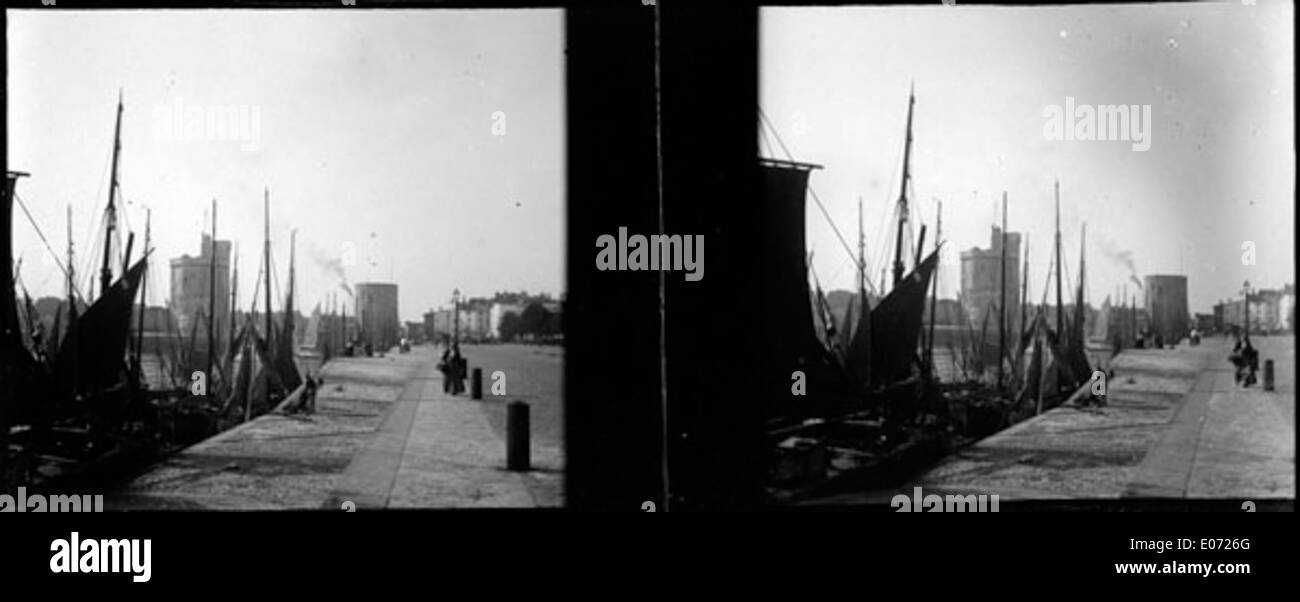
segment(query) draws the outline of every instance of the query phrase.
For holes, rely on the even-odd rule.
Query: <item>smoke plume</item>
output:
[[[1142,289],[1142,285],[1141,280],[1138,275],[1131,251],[1118,249],[1108,240],[1103,238],[1101,241],[1101,250],[1104,256],[1111,261],[1126,268],[1129,272],[1130,280],[1135,283],[1138,289]]]
[[[351,297],[355,297],[349,284],[342,257],[334,257],[313,246],[308,249],[310,259],[321,269],[327,273],[338,278],[340,288],[346,292]]]

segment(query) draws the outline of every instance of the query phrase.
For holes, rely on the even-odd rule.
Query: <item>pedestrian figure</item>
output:
[[[451,358],[451,349],[446,347],[437,366],[443,377],[443,385],[444,393],[448,394],[452,393],[453,383],[453,374]]]
[[[1249,338],[1246,336],[1244,347],[1242,350],[1242,358],[1244,367],[1247,372],[1245,379],[1244,386],[1249,387],[1257,382],[1256,375],[1258,368],[1258,352],[1251,343]]]
[[[453,394],[459,394],[465,392],[466,361],[461,354],[458,343],[453,346],[453,351],[451,360],[453,379]]]
[[[301,405],[307,414],[313,414],[315,410],[315,399],[318,387],[317,381],[308,373],[306,379],[303,395],[303,400]]]
[[[1239,384],[1243,381],[1244,375],[1245,360],[1242,351],[1243,346],[1241,338],[1237,338],[1232,351],[1229,357],[1229,361],[1233,364],[1235,368],[1234,376],[1236,384]]]

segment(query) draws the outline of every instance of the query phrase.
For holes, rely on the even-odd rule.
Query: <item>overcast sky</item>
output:
[[[917,214],[932,226],[926,246],[932,245],[936,197],[943,200],[943,238],[948,241],[940,296],[954,297],[959,286],[957,251],[987,246],[1003,189],[1009,193],[1009,229],[1029,232],[1032,297],[1040,299],[1051,251],[1054,177],[1061,180],[1063,242],[1068,278],[1077,278],[1081,222],[1087,222],[1089,297],[1097,305],[1130,277],[1119,256],[1129,251],[1138,274],[1186,273],[1192,311],[1208,312],[1216,300],[1234,295],[1248,278],[1254,287],[1277,287],[1294,281],[1294,17],[1292,3],[1260,0],[1254,6],[1235,2],[1021,8],[949,6],[878,8],[771,8],[761,11],[761,106],[796,160],[821,164],[810,181],[850,244],[857,246],[857,197],[864,198],[868,261],[875,279],[892,256],[883,235],[897,196],[909,83],[916,82],[912,172]],[[1127,141],[1049,141],[1043,134],[1046,105],[1064,105],[1069,95],[1080,105],[1150,104],[1154,123],[1149,151],[1136,153]],[[826,288],[851,288],[854,279],[851,261],[810,197],[806,227],[817,273]],[[1256,243],[1257,265],[1242,266],[1242,241]]]
[[[471,296],[509,289],[560,294],[564,280],[565,129],[562,12],[557,10],[465,11],[300,10],[290,11],[23,11],[8,11],[8,168],[31,173],[17,191],[60,256],[66,247],[66,207],[71,204],[79,267],[84,263],[107,198],[108,167],[119,87],[125,94],[120,175],[127,223],[137,231],[136,256],[142,243],[146,207],[153,209],[153,244],[160,259],[197,254],[211,199],[218,199],[218,237],[238,242],[241,306],[247,309],[262,243],[263,187],[270,186],[272,253],[282,285],[288,269],[290,229],[298,229],[298,305],[307,311],[339,287],[339,279],[325,264],[351,256],[348,281],[397,281],[401,318],[415,321],[426,310],[449,302],[454,287]],[[62,277],[22,211],[15,207],[16,256],[23,257],[22,279],[34,295],[62,295]],[[244,106],[242,138],[188,140],[183,129],[168,134],[168,112],[184,114],[193,106],[202,111]],[[151,276],[150,304],[161,304],[169,289],[165,270]]]

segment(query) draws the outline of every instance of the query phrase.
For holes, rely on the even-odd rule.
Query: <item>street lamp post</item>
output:
[[[1249,281],[1245,281],[1243,285],[1242,291],[1244,298],[1243,304],[1244,312],[1244,325],[1246,338],[1248,338],[1250,333],[1250,318],[1249,314],[1250,292],[1251,290]]]
[[[453,344],[458,345],[459,315],[459,305],[460,293],[458,288],[453,291]]]

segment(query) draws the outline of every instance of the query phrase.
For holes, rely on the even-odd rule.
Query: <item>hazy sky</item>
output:
[[[1139,274],[1187,273],[1191,310],[1207,312],[1216,300],[1234,295],[1248,278],[1254,287],[1276,287],[1294,281],[1294,17],[1292,3],[1261,0],[1254,6],[1239,2],[1022,8],[961,6],[764,9],[761,15],[761,105],[796,160],[824,165],[810,181],[850,244],[857,246],[857,197],[864,198],[868,264],[875,279],[893,254],[884,250],[884,230],[897,197],[909,83],[916,86],[913,159],[914,212],[932,226],[925,246],[932,246],[936,197],[943,200],[943,238],[947,240],[940,296],[953,297],[959,287],[958,250],[987,246],[1003,189],[1009,193],[1009,229],[1029,232],[1032,298],[1040,298],[1051,255],[1054,177],[1061,181],[1063,243],[1069,279],[1077,278],[1081,222],[1087,222],[1089,298],[1096,305],[1130,277],[1119,256],[1128,250]],[[1127,141],[1049,141],[1043,134],[1046,105],[1064,105],[1069,95],[1080,105],[1152,105],[1151,149],[1136,153]],[[854,279],[851,261],[810,197],[806,227],[817,273],[826,288],[851,288]],[[1256,243],[1257,265],[1242,265],[1242,241]]]
[[[66,207],[71,204],[78,266],[83,267],[107,198],[108,167],[119,87],[125,92],[120,175],[127,222],[137,231],[136,256],[142,243],[146,207],[152,209],[155,256],[164,260],[197,252],[212,198],[218,199],[218,236],[238,243],[241,306],[247,309],[262,245],[262,188],[270,186],[272,250],[281,288],[288,271],[290,230],[297,228],[298,305],[307,311],[340,285],[327,263],[352,258],[345,272],[349,282],[396,281],[401,317],[412,321],[432,307],[448,303],[454,287],[469,295],[487,295],[502,289],[560,294],[564,280],[565,133],[562,11],[297,10],[293,11],[8,11],[9,168],[33,174],[19,183],[18,192],[61,257],[66,246]],[[22,279],[34,295],[63,294],[62,277],[27,219],[15,208],[16,256],[23,257]],[[183,127],[170,134],[168,114],[221,115],[223,107],[243,108],[241,139],[190,139]],[[153,272],[149,303],[160,304],[169,293],[166,272]]]

